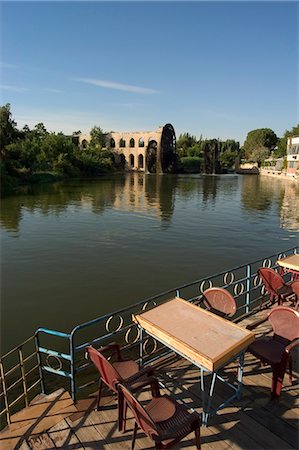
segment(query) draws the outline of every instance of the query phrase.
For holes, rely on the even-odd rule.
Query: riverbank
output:
[[[287,175],[286,173],[278,171],[270,170],[269,168],[265,169],[261,168],[260,171],[260,175],[265,176],[273,177],[276,178],[290,181],[294,181],[299,182],[299,177],[296,175]]]

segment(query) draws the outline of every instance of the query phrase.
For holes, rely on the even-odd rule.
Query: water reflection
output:
[[[242,203],[244,210],[251,211],[263,212],[271,210],[273,208],[277,209],[280,219],[280,227],[289,231],[299,231],[299,183],[289,180],[281,180],[273,177],[243,176],[242,183]]]
[[[153,214],[159,218],[163,224],[171,220],[174,208],[174,197],[176,185],[176,178],[152,175],[147,175],[136,173],[125,175],[120,175],[93,181],[73,181],[66,183],[58,183],[46,185],[27,187],[15,195],[3,199],[0,214],[0,223],[7,231],[18,232],[20,224],[25,211],[38,212],[44,215],[50,215],[59,216],[69,209],[80,210],[84,208],[90,209],[94,214],[102,214],[108,208],[114,208],[120,210],[141,213]]]
[[[108,208],[139,214],[151,215],[159,219],[162,227],[169,226],[174,212],[176,197],[186,200],[197,198],[201,201],[201,207],[203,211],[207,206],[230,196],[232,201],[236,201],[236,197],[241,183],[241,204],[243,209],[249,212],[257,212],[264,213],[274,208],[279,215],[281,227],[291,231],[299,231],[299,187],[297,182],[279,180],[269,177],[247,176],[195,176],[149,175],[138,173],[105,177],[100,180],[88,181],[74,181],[36,186],[25,188],[23,192],[3,199],[0,214],[0,223],[7,231],[17,233],[25,212],[38,213],[48,216],[59,216],[67,211],[74,212],[79,211],[85,208],[96,214],[103,214]]]

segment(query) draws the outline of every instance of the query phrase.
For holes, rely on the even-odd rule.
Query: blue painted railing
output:
[[[166,352],[153,338],[147,337],[140,339],[139,331],[132,319],[132,315],[160,304],[176,295],[190,301],[194,301],[199,298],[205,289],[214,286],[223,287],[230,291],[237,301],[237,321],[249,314],[261,305],[265,292],[257,273],[258,268],[262,266],[267,267],[277,268],[276,260],[294,253],[299,253],[299,247],[293,247],[281,253],[277,253],[266,258],[262,259],[188,283],[141,301],[133,305],[76,326],[69,334],[43,328],[39,328],[35,333],[42,392],[46,392],[46,373],[65,378],[69,383],[72,398],[76,401],[83,391],[89,389],[94,382],[94,376],[88,376],[92,365],[84,359],[84,353],[87,345],[100,346],[113,339],[119,342],[125,351],[135,352],[134,357],[138,359],[138,349],[141,344],[143,348],[143,353],[148,356],[146,362],[150,362],[161,356],[161,352]],[[61,338],[66,349],[64,352],[48,348],[40,343],[43,334],[49,339],[52,335],[56,338]],[[286,275],[287,282],[290,275]],[[56,366],[52,365],[54,360]]]

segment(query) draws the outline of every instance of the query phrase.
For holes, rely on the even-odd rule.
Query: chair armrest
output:
[[[268,320],[268,316],[262,318],[257,320],[251,324],[247,325],[245,329],[252,330]]]
[[[97,350],[101,352],[111,351],[115,353],[116,355],[117,361],[121,361],[122,360],[120,351],[120,347],[118,343],[114,342],[106,346],[102,347],[101,347]]]
[[[299,345],[299,338],[294,339],[290,344],[289,344],[285,347],[285,351],[288,353],[295,347],[298,345]]]

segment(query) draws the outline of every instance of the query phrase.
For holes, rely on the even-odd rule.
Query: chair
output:
[[[193,431],[195,432],[196,444],[197,449],[200,449],[200,417],[195,413],[189,413],[186,407],[180,404],[170,397],[166,395],[160,396],[159,392],[143,407],[140,403],[128,389],[124,385],[120,384],[117,386],[122,397],[132,411],[135,419],[135,424],[132,437],[132,450],[134,450],[136,435],[138,427],[150,438],[154,441],[156,449],[164,449],[169,448],[181,441],[186,436]]]
[[[267,291],[268,291],[271,303],[274,304],[277,299],[279,305],[281,305],[285,299],[293,294],[292,290],[290,285],[286,284],[283,279],[274,269],[268,268],[258,268],[258,273],[264,284]]]
[[[248,347],[248,351],[266,364],[270,364],[273,371],[272,379],[271,396],[272,399],[279,398],[282,386],[284,376],[287,366],[289,366],[290,383],[292,380],[292,366],[291,351],[295,346],[299,345],[299,312],[289,307],[281,306],[277,306],[270,311],[267,317],[247,327],[248,329],[252,330],[262,323],[268,320],[271,324],[274,333],[272,338],[267,337],[263,337],[255,341]]]
[[[154,369],[150,367],[143,368],[139,368],[138,364],[133,360],[123,360],[121,356],[120,348],[117,343],[112,343],[97,350],[91,346],[87,347],[87,351],[90,359],[93,363],[99,373],[99,385],[97,399],[97,410],[99,410],[102,388],[104,382],[113,393],[118,393],[117,385],[120,382],[129,387],[134,392],[141,390],[144,386],[151,385],[153,394],[155,394],[157,390],[157,384],[156,379],[152,376],[154,373]],[[126,408],[119,408],[119,430],[125,429],[126,415]],[[110,361],[103,355],[107,352],[111,352],[115,359],[114,363]]]
[[[295,295],[295,306],[294,306],[297,311],[299,308],[299,279],[294,281],[290,284],[292,291]]]
[[[236,313],[237,307],[236,302],[233,296],[226,290],[222,288],[216,287],[212,287],[203,292],[203,295],[200,300],[200,303],[203,303],[206,308],[210,311],[214,313],[223,317],[232,317]]]

